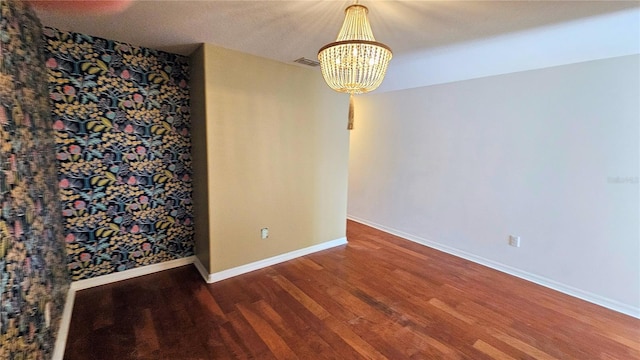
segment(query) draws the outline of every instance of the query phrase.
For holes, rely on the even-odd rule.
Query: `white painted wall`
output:
[[[459,44],[395,56],[391,63],[386,78],[377,92],[391,91],[509,73],[569,64],[593,60],[630,55],[640,53],[640,7],[532,29]]]
[[[640,55],[626,56],[405,90],[388,92],[357,97],[355,127],[351,134],[348,214],[352,218],[535,281],[635,316],[640,316],[640,268],[639,201]],[[506,245],[509,234],[522,236],[522,248],[516,248]]]

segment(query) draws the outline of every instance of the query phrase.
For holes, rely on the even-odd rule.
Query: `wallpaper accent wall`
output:
[[[54,152],[54,139],[50,125],[50,114],[48,100],[47,77],[41,43],[41,25],[34,13],[22,1],[0,0],[0,359],[46,359],[51,357],[70,280],[67,273],[58,196]]]
[[[52,111],[52,125],[56,135],[59,184],[65,228],[65,236],[69,270],[74,281],[189,256],[194,254],[192,199],[192,168],[190,136],[189,79],[188,58],[181,56],[130,45],[125,43],[45,27],[43,31]]]

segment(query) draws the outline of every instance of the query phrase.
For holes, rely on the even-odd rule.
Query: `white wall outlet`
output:
[[[261,239],[267,239],[269,236],[269,229],[267,228],[262,228],[261,231]]]
[[[518,236],[510,235],[509,238],[509,245],[515,247],[520,247],[521,245],[521,238]]]

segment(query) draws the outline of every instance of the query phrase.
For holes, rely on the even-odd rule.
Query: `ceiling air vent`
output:
[[[305,65],[313,67],[317,67],[321,64],[319,62],[314,60],[308,59],[304,57],[302,57],[295,60],[294,61],[294,62]]]

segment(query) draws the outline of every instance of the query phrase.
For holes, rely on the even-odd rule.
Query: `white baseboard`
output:
[[[56,339],[52,356],[52,360],[62,360],[64,356],[65,349],[72,315],[75,298],[75,290],[70,287],[67,293],[66,300],[59,326],[58,333]]]
[[[604,307],[636,318],[640,318],[640,307],[635,307],[599,295],[566,285],[550,279],[534,274],[479,256],[442,244],[392,228],[363,219],[354,216],[348,215],[348,219],[403,238],[422,245],[474,262],[502,272],[537,284],[563,293]]]
[[[77,291],[141,276],[194,263],[196,259],[195,255],[190,257],[182,258],[161,263],[149,265],[120,272],[72,282],[68,291],[53,352],[52,356],[52,360],[63,360],[75,299],[75,293]]]
[[[208,272],[197,256],[193,264],[196,268],[204,280],[205,282],[210,283],[209,278],[209,274]]]
[[[193,256],[187,257],[150,265],[114,273],[93,278],[75,281],[71,283],[71,288],[76,291],[116,282],[150,274],[157,272],[195,263],[194,262],[197,257]]]
[[[207,283],[213,283],[267,267],[273,265],[287,261],[313,253],[317,252],[341,245],[347,244],[346,236],[338,239],[333,240],[301,249],[254,262],[218,272],[209,274],[198,260],[193,263],[196,266]]]

